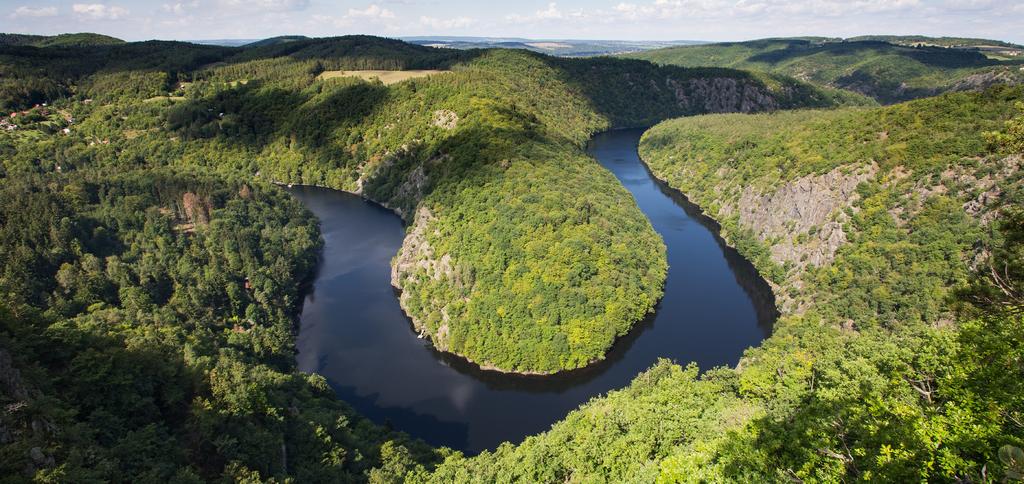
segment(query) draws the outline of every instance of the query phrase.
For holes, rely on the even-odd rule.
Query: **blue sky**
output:
[[[818,35],[843,37],[865,34],[912,34],[984,37],[1024,43],[1024,0],[594,0],[489,2],[478,0],[356,0],[0,0],[0,31],[39,34],[91,31],[116,36],[127,40],[180,39],[261,38],[285,34],[321,36],[361,33],[390,36],[435,35],[502,36],[545,38],[655,40],[742,40],[772,36]]]

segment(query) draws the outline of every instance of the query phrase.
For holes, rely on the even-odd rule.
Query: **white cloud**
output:
[[[34,8],[26,6],[20,6],[9,16],[12,18],[35,17],[49,17],[56,16],[58,12],[56,7],[46,7]]]
[[[463,16],[451,18],[443,19],[426,16],[420,16],[420,24],[436,30],[446,30],[466,28],[476,23],[476,20],[472,18]]]
[[[163,4],[162,8],[165,12],[172,13],[176,15],[184,15],[189,11],[199,7],[199,0],[194,0],[190,2],[179,2],[171,4]]]
[[[561,10],[559,10],[556,3],[552,2],[553,3],[549,3],[548,8],[544,10],[540,10],[535,13],[535,17],[539,19],[562,19],[564,15]]]
[[[349,8],[345,14],[340,16],[326,15],[313,15],[312,19],[315,23],[326,24],[330,24],[338,28],[352,27],[358,24],[370,24],[379,25],[384,24],[386,28],[391,29],[397,28],[390,22],[397,17],[392,11],[375,4],[371,4],[361,9],[353,8]]]
[[[562,21],[580,21],[597,18],[605,16],[605,11],[599,9],[590,11],[580,9],[565,11],[559,8],[557,3],[553,2],[548,4],[547,8],[535,11],[532,15],[511,14],[506,16],[505,21],[513,23],[532,23]]]
[[[921,6],[923,0],[726,0],[654,0],[653,2],[641,4],[631,3],[620,3],[613,10],[624,19],[633,20],[727,17],[737,17],[755,15],[802,15],[833,16],[890,12],[904,10]],[[948,0],[959,2],[978,2],[987,0]]]
[[[993,0],[945,0],[943,6],[953,9],[960,10],[980,10],[994,8]]]
[[[345,16],[346,18],[353,19],[392,19],[396,17],[393,12],[385,8],[383,8],[375,4],[372,4],[363,9],[358,9],[350,8]]]
[[[277,12],[288,11],[298,11],[307,9],[310,5],[310,0],[221,0],[223,4],[243,10],[241,13],[256,13],[260,11],[273,11]]]
[[[72,11],[81,18],[92,20],[116,20],[125,17],[130,12],[126,9],[118,6],[113,6],[102,4],[73,4]]]
[[[607,9],[561,10],[556,3],[549,3],[546,8],[529,15],[516,14],[506,15],[505,20],[512,23],[532,23],[573,21],[579,23],[645,22],[690,19],[727,18],[759,16],[779,17],[802,16],[830,17],[863,14],[874,14],[904,11],[924,6],[924,0],[653,0],[645,2],[621,2]],[[968,5],[975,8],[993,0],[944,0],[964,6]]]

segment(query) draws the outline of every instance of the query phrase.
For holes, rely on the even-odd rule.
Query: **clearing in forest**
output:
[[[384,85],[389,85],[410,79],[445,73],[451,71],[443,70],[404,70],[400,71],[382,70],[356,70],[352,71],[326,71],[317,76],[321,80],[340,77],[357,77],[366,80],[379,79]]]

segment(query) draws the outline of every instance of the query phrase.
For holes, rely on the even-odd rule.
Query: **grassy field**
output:
[[[379,79],[384,85],[390,85],[410,79],[423,77],[450,72],[445,70],[403,70],[399,71],[383,70],[358,70],[354,71],[326,71],[320,74],[317,78],[322,80],[340,77],[356,77],[366,80]]]
[[[175,101],[175,102],[179,101],[183,101],[187,99],[185,96],[154,96],[143,101],[148,103],[161,101],[166,100]]]

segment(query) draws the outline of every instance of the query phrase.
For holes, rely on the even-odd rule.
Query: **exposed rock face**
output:
[[[998,210],[992,210],[998,203],[1004,193],[1003,189],[999,186],[1000,182],[1010,179],[1013,175],[1019,172],[1021,166],[1024,162],[1024,156],[1014,155],[1000,159],[987,161],[996,170],[979,178],[973,174],[954,170],[949,170],[943,173],[943,180],[952,180],[965,187],[971,187],[977,190],[978,194],[964,203],[963,208],[971,216],[978,217],[981,222],[986,224],[992,221],[998,214]]]
[[[402,248],[392,264],[391,284],[401,291],[400,303],[413,320],[414,328],[431,338],[435,348],[449,352],[449,310],[452,300],[417,300],[420,314],[430,314],[419,319],[407,310],[412,299],[424,297],[420,288],[429,287],[431,282],[446,279],[454,288],[466,289],[459,275],[471,269],[463,266],[449,254],[437,253],[427,239],[434,232],[431,226],[437,215],[422,203],[436,181],[431,179],[433,174],[443,172],[436,168],[447,160],[447,155],[432,153],[433,157],[424,161],[415,139],[411,145],[371,157],[358,168],[360,175],[355,185],[355,192],[374,200],[398,213],[409,225]],[[667,77],[643,79],[651,88],[662,93],[670,92],[677,104],[666,111],[694,114],[703,113],[771,111],[781,107],[781,100],[793,94],[787,90],[773,91],[755,80],[720,77],[677,79]],[[432,112],[430,126],[446,130],[456,130],[460,119],[457,113],[443,108]],[[511,162],[502,159],[497,165],[507,169]]]
[[[427,194],[430,183],[429,169],[446,160],[448,156],[437,156],[424,162],[416,162],[416,146],[405,144],[394,152],[389,152],[369,160],[360,167],[362,174],[357,181],[354,193],[366,196],[394,211],[407,222],[410,222],[409,216],[412,211]],[[384,182],[395,177],[401,177],[401,181],[392,189],[385,191],[375,190]]]
[[[407,302],[411,294],[403,289],[411,281],[421,277],[428,277],[435,280],[445,278],[452,279],[456,278],[452,260],[448,253],[438,257],[427,239],[431,223],[436,219],[428,207],[421,207],[417,210],[414,222],[408,229],[401,251],[392,263],[391,282],[392,286],[402,291],[398,301],[408,315]],[[440,311],[443,322],[437,329],[427,328],[423,321],[412,318],[414,326],[419,332],[429,334],[435,347],[442,351],[447,351],[448,324],[447,303]]]
[[[820,266],[831,262],[837,249],[847,241],[840,219],[843,208],[852,206],[856,199],[856,189],[859,184],[872,178],[878,173],[878,164],[873,164],[856,167],[839,167],[823,175],[803,177],[785,184],[771,193],[761,194],[748,187],[743,192],[738,203],[738,213],[740,224],[753,230],[761,241],[779,240],[771,246],[772,259],[779,264],[792,263],[801,268],[810,265]]]
[[[986,175],[977,176],[975,168],[960,166],[947,169],[940,174],[941,183],[920,182],[910,190],[908,197],[917,209],[907,210],[900,207],[889,211],[898,224],[903,224],[907,218],[914,215],[927,199],[937,195],[949,195],[964,199],[963,208],[967,214],[978,219],[983,224],[989,224],[998,214],[998,210],[993,209],[999,206],[1004,191],[1000,184],[1011,179],[1019,170],[1024,161],[1024,157],[1017,155],[1000,158],[987,158],[979,161],[986,169]],[[910,177],[912,173],[898,166],[889,177],[889,183],[893,184]],[[954,188],[952,194],[946,184]]]
[[[188,221],[197,225],[204,225],[209,224],[211,208],[211,204],[209,200],[198,196],[197,194],[191,192],[187,192],[183,194],[182,203],[184,214]]]
[[[6,348],[0,347],[0,387],[7,396],[16,400],[28,400],[30,397],[30,393],[23,383],[20,372],[17,368],[14,367],[11,355]],[[0,443],[5,443],[2,439]],[[0,432],[0,436],[4,435]]]
[[[955,91],[966,91],[983,90],[998,84],[1007,84],[1012,85],[1024,82],[1024,73],[1012,70],[1012,68],[998,68],[970,75],[959,81],[952,86],[950,90]]]
[[[836,252],[841,246],[848,241],[841,222],[827,222],[821,226],[815,235],[808,238],[804,241],[798,242],[791,238],[783,239],[771,248],[772,260],[782,264],[790,262],[801,268],[808,265],[819,266],[825,265],[833,260]]]
[[[423,197],[428,180],[423,164],[419,164],[412,170],[399,186],[396,192],[395,199],[401,200],[418,201]],[[395,210],[405,219],[403,211],[400,207]]]
[[[429,269],[430,265],[429,260],[433,258],[433,251],[426,237],[428,226],[435,218],[429,208],[421,207],[417,212],[413,224],[409,227],[400,252],[392,264],[391,285],[401,290],[403,281],[414,268]]]
[[[844,209],[854,208],[858,198],[856,190],[860,183],[876,178],[880,167],[875,162],[838,167],[823,175],[808,175],[765,191],[747,185],[738,195],[727,196],[724,180],[734,175],[731,168],[720,167],[715,176],[722,181],[716,186],[718,210],[709,216],[721,220],[737,217],[740,228],[752,231],[755,236],[768,247],[773,262],[790,268],[790,274],[801,274],[809,266],[823,266],[833,262],[837,250],[849,241],[842,225],[848,219]],[[802,304],[796,297],[803,284],[799,278],[787,278],[787,287],[782,287],[769,281],[775,295],[775,305],[784,312],[799,312]],[[679,167],[685,173],[687,167]],[[730,234],[722,234],[728,240]]]
[[[903,81],[897,85],[891,85],[875,75],[859,70],[838,78],[834,82],[828,83],[830,87],[852,91],[887,103],[923,97],[938,95],[946,92],[969,91],[980,91],[998,84],[1019,84],[1024,82],[1024,75],[1012,67],[997,67],[970,75],[953,83],[938,87],[915,87]]]
[[[13,401],[5,406],[0,416],[0,446],[4,446],[17,442],[30,440],[43,441],[58,430],[52,423],[42,418],[33,416],[32,402],[42,396],[38,390],[28,386],[23,379],[19,369],[14,366],[11,354],[6,348],[0,346],[0,394]],[[25,476],[32,476],[38,469],[54,467],[55,459],[40,447],[32,447],[25,456]]]
[[[748,83],[740,81],[734,78],[699,78],[684,82],[680,82],[673,79],[666,79],[666,85],[674,94],[680,108],[686,111],[714,113],[768,111],[778,109],[779,105],[776,98],[763,90]]]
[[[432,125],[447,130],[452,130],[456,128],[460,117],[453,111],[441,109],[434,112],[433,115]]]
[[[846,209],[858,210],[859,198],[856,189],[861,183],[878,179],[888,186],[912,183],[914,173],[902,166],[894,167],[883,174],[876,163],[839,166],[824,175],[805,176],[767,191],[761,191],[749,186],[731,197],[725,194],[725,182],[717,184],[718,196],[704,202],[722,203],[714,216],[720,220],[736,217],[741,228],[750,230],[769,250],[772,261],[789,269],[785,287],[772,284],[779,310],[789,313],[800,312],[807,302],[799,296],[804,283],[801,277],[809,266],[826,266],[834,261],[837,251],[849,241],[843,225],[848,219]],[[976,164],[959,165],[946,170],[937,178],[923,177],[914,184],[900,187],[904,203],[891,209],[889,213],[897,225],[905,225],[934,196],[946,196],[962,199],[964,212],[986,225],[996,218],[1008,183],[1023,183],[1017,175],[1024,162],[1024,156],[1015,155],[1001,158],[992,157],[976,160]],[[735,175],[731,169],[722,166],[715,174],[720,181]],[[975,268],[987,256],[979,251],[966,262]],[[687,173],[685,165],[679,169]]]
[[[429,170],[450,159],[447,155],[433,157],[427,161],[418,164],[406,174],[389,200],[385,201],[383,205],[395,211],[401,217],[408,222],[408,214],[426,195],[430,189],[431,181]]]

